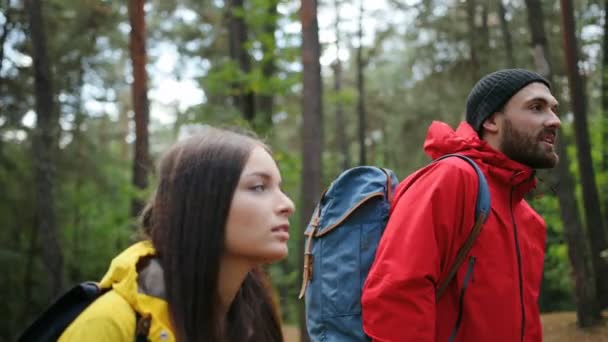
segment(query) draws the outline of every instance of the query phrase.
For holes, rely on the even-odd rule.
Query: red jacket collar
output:
[[[519,194],[523,197],[531,188],[535,187],[536,183],[533,169],[525,165],[510,159],[501,152],[496,150],[484,141],[480,139],[478,135],[468,123],[462,122],[455,132],[450,126],[445,123],[437,121],[433,121],[429,128],[424,145],[425,151],[433,160],[445,154],[456,153],[462,154],[474,159],[479,163],[484,164],[481,169],[485,169],[490,177],[494,178],[507,185],[516,187]]]

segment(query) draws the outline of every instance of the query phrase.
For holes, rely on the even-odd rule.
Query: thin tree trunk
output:
[[[557,166],[557,175],[553,174],[551,182],[558,185],[557,194],[563,226],[568,247],[568,252],[573,274],[575,300],[577,307],[577,318],[579,326],[586,327],[598,324],[600,317],[599,307],[596,300],[597,296],[595,276],[592,266],[590,253],[578,210],[578,202],[574,194],[575,184],[574,178],[569,169],[570,163],[567,152],[568,141],[566,135],[561,135],[557,146],[557,150],[560,157],[560,161]],[[525,0],[528,11],[528,21],[531,31],[535,65],[538,72],[544,76],[553,84],[553,73],[550,61],[549,47],[544,27],[544,17],[539,0]],[[553,93],[559,94],[558,89],[554,89]]]
[[[466,0],[467,18],[467,23],[469,31],[470,57],[470,61],[473,81],[477,81],[479,78],[479,72],[480,66],[477,48],[478,48],[477,38],[476,40],[477,32],[475,23],[476,9],[476,0]]]
[[[602,111],[601,119],[602,125],[602,130],[601,134],[602,140],[602,149],[601,172],[604,173],[608,171],[608,0],[604,0],[604,17],[602,51],[602,65],[601,69],[602,75],[601,97]],[[605,197],[608,192],[608,185],[604,185],[601,191],[604,195],[603,200],[604,198],[603,213],[604,217],[608,217],[608,199]]]
[[[29,238],[29,244],[27,250],[23,282],[24,290],[24,297],[21,315],[21,321],[27,321],[32,312],[32,308],[35,308],[33,295],[34,291],[34,265],[36,256],[36,248],[38,236],[38,231],[37,227],[33,226],[32,227]]]
[[[34,170],[36,197],[35,211],[36,215],[36,224],[39,231],[40,245],[42,249],[43,263],[48,273],[50,296],[54,297],[62,291],[63,285],[63,258],[56,218],[54,192],[56,177],[56,157],[59,132],[58,117],[58,109],[54,98],[53,83],[53,76],[47,49],[46,34],[41,0],[27,0],[26,4],[31,34],[35,85],[36,110],[37,118],[33,136]]]
[[[341,169],[344,170],[349,169],[351,164],[347,138],[346,133],[346,122],[344,112],[344,110],[340,96],[342,89],[342,70],[343,66],[339,58],[331,65],[334,73],[334,90],[337,99],[336,102],[336,128],[335,135],[337,144],[337,155],[339,156]]]
[[[342,89],[342,63],[338,58],[331,66],[334,73],[334,91],[337,99],[336,102],[336,140],[337,152],[340,157],[340,167],[344,170],[350,168],[350,160],[348,148],[348,142],[346,136],[346,124],[342,102],[340,96]]]
[[[507,19],[507,12],[504,4],[502,0],[498,0],[499,12],[499,16],[501,25],[501,29],[503,38],[506,55],[507,63],[508,67],[512,68],[516,66],[516,63],[513,51],[512,38]]]
[[[301,0],[300,17],[302,28],[302,50],[303,78],[302,110],[303,114],[302,137],[303,163],[302,167],[301,196],[300,226],[302,230],[302,235],[312,213],[321,191],[322,173],[323,128],[322,111],[322,89],[320,55],[321,51],[318,32],[317,9],[317,0]],[[309,341],[306,329],[304,302],[300,301],[299,317],[301,341],[305,342]],[[303,265],[304,244],[300,242],[299,265]]]
[[[357,87],[358,99],[357,103],[358,125],[358,137],[360,150],[359,151],[359,165],[366,165],[367,161],[366,154],[365,138],[366,126],[365,93],[365,80],[364,75],[365,63],[363,56],[363,16],[364,12],[363,5],[363,0],[360,0],[358,31],[358,43],[359,45],[357,51]]]
[[[0,72],[3,68],[4,56],[5,55],[4,46],[8,36],[13,27],[12,16],[12,9],[10,6],[10,0],[6,0],[4,5],[5,9],[3,13],[5,18],[5,22],[2,26],[2,30],[0,33]],[[3,79],[0,75],[0,90],[2,90]]]
[[[341,36],[340,27],[340,4],[338,0],[334,0],[334,7],[336,15],[335,23],[336,45],[336,59],[332,65],[332,67],[334,74],[334,89],[337,100],[336,103],[336,138],[338,150],[338,154],[341,160],[341,167],[343,171],[350,167],[350,157],[346,132],[346,124],[342,102],[340,98],[340,94],[342,90],[342,75],[343,67],[340,58],[341,48],[341,44],[340,40]]]
[[[483,48],[484,52],[490,50],[490,30],[488,22],[489,18],[488,0],[481,0],[481,5],[482,23],[481,30],[480,34],[483,39],[481,47]],[[486,53],[481,55],[481,65],[485,67],[487,63]]]
[[[241,73],[248,75],[251,71],[251,63],[249,55],[246,48],[246,44],[248,39],[248,29],[243,15],[244,9],[244,0],[230,0],[229,17],[230,55],[233,61],[239,66]],[[245,83],[241,81],[237,81],[233,86],[234,93],[234,100],[235,106],[239,109],[246,120],[253,124],[255,119],[255,101],[254,94]]]
[[[146,35],[145,14],[144,10],[145,0],[129,0],[128,13],[131,27],[130,38],[130,52],[133,70],[132,97],[135,126],[135,136],[133,166],[133,184],[136,189],[142,190],[147,188],[148,184],[148,175],[150,166],[148,134],[149,112],[149,103],[147,95],[147,79],[146,66],[147,62],[146,43]],[[137,195],[132,202],[132,208],[131,215],[138,216],[143,207],[143,202]]]
[[[276,71],[276,45],[275,32],[277,28],[278,12],[277,13],[278,0],[268,0],[267,15],[268,17],[264,25],[264,34],[265,38],[262,42],[263,57],[262,64],[262,72],[266,82],[270,82]],[[274,94],[270,92],[258,96],[258,106],[260,118],[255,121],[255,126],[261,131],[266,131],[272,127],[272,117],[274,109]]]
[[[542,14],[542,6],[540,0],[525,0],[528,11],[528,23],[531,32],[533,45],[533,52],[534,60],[537,71],[542,75],[548,75],[552,74],[550,62],[548,55],[548,44],[545,32]],[[559,157],[563,159],[563,156]]]
[[[78,78],[78,89],[81,89],[77,98],[77,107],[75,113],[73,133],[73,145],[76,153],[73,157],[76,161],[75,165],[84,165],[85,161],[85,140],[83,128],[85,117],[82,106],[82,91],[84,84],[84,61],[82,57],[79,63]],[[80,203],[76,202],[73,208],[73,213],[72,226],[73,228],[71,246],[72,250],[72,257],[76,260],[82,260],[83,256],[80,242],[84,240],[84,232],[86,228],[81,217],[83,216]],[[77,263],[69,269],[68,274],[70,282],[75,283],[82,280],[82,271]],[[74,177],[76,178],[75,183],[76,183],[75,190],[78,196],[84,184],[85,179],[85,175],[77,169]],[[91,36],[94,40],[95,35]]]
[[[130,147],[127,141],[127,137],[129,136],[129,127],[130,119],[129,114],[132,110],[132,101],[130,98],[130,93],[126,90],[120,92],[118,96],[119,110],[118,118],[119,138],[120,143],[119,154],[122,161],[128,161],[130,157],[130,153],[129,151]]]
[[[383,139],[382,143],[383,151],[382,149],[383,160],[383,164],[384,166],[389,168],[393,168],[393,165],[391,163],[389,149],[390,143],[388,135],[388,130],[387,128],[388,126],[385,119],[383,119],[382,122],[381,126],[382,138]]]
[[[602,109],[603,110],[602,117],[602,171],[608,171],[608,0],[604,0],[604,23],[603,28],[604,32],[603,35],[602,58],[602,87],[601,91]],[[608,203],[605,207],[604,215],[608,215]],[[603,189],[604,193],[608,192],[608,189]]]
[[[586,109],[586,100],[585,87],[578,68],[578,50],[575,32],[575,25],[572,2],[568,0],[560,0],[561,8],[563,43],[566,59],[566,65],[568,72],[569,87],[574,117],[574,122],[578,161],[582,186],[585,215],[588,231],[591,238],[591,249],[597,277],[597,286],[598,298],[602,308],[608,307],[608,263],[601,258],[601,253],[608,248],[599,199],[592,159]]]
[[[10,32],[13,29],[14,25],[12,21],[12,9],[10,6],[10,0],[6,0],[4,5],[6,9],[4,12],[5,22],[2,26],[2,30],[0,33],[0,72],[3,68],[3,65],[5,53],[4,46]],[[3,157],[4,143],[0,138],[0,165],[8,164],[7,160]],[[4,82],[4,78],[0,74],[0,93],[5,91],[3,86]],[[0,107],[0,115],[2,115],[2,108]],[[0,105],[3,103],[0,101]]]
[[[568,253],[573,275],[575,300],[577,307],[577,322],[580,327],[589,327],[601,323],[600,307],[597,301],[597,294],[596,277],[592,265],[590,249],[587,243],[587,237],[580,222],[580,216],[578,210],[578,202],[573,192],[575,187],[574,178],[568,169],[569,159],[563,157],[567,155],[568,138],[562,135],[557,146],[561,166],[558,166],[557,175],[559,179],[559,186],[557,192],[564,232],[568,248]]]

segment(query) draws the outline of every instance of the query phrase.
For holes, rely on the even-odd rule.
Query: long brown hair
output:
[[[218,281],[220,260],[224,251],[225,227],[233,195],[248,157],[255,146],[264,146],[261,142],[251,136],[218,129],[208,129],[203,133],[188,138],[176,144],[165,154],[160,163],[159,182],[155,195],[143,213],[143,231],[148,235],[156,249],[164,272],[167,300],[177,339],[181,341],[205,342],[226,341],[283,341],[279,319],[270,294],[267,278],[262,270],[257,268],[248,273],[230,308],[226,317],[222,317],[219,308]]]

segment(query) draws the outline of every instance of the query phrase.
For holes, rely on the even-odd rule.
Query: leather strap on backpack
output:
[[[304,255],[304,262],[303,269],[302,282],[300,292],[298,296],[299,299],[302,299],[304,295],[309,281],[312,280],[313,272],[312,238],[313,239],[319,224],[320,215],[319,210],[319,206],[317,206],[313,214],[313,222],[311,223],[312,229],[309,234],[306,241]]]
[[[471,248],[481,231],[486,218],[486,213],[481,213],[477,219],[474,225],[472,230],[469,234],[465,242],[458,252],[454,263],[450,269],[444,280],[440,283],[436,290],[436,298],[437,300],[443,295],[449,284],[453,278],[456,274],[459,268],[462,264]]]
[[[386,198],[389,203],[392,201],[393,191],[392,192],[393,186],[391,177],[389,173],[386,169],[382,168],[380,168],[385,174],[387,179],[386,192]]]

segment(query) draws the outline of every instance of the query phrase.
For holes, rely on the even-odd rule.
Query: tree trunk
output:
[[[608,307],[608,262],[602,259],[601,253],[608,248],[599,199],[591,153],[590,141],[587,120],[585,87],[578,68],[578,50],[575,32],[575,25],[572,2],[568,0],[560,0],[561,8],[563,43],[566,59],[566,65],[568,72],[569,87],[574,117],[574,123],[578,162],[582,187],[586,222],[591,241],[591,247],[594,265],[596,271],[598,299],[602,308]]]
[[[262,62],[262,73],[266,82],[270,82],[274,76],[276,69],[276,43],[275,32],[277,28],[278,12],[277,13],[278,0],[269,0],[267,10],[267,18],[263,28],[265,38],[262,42],[263,59]],[[255,121],[255,126],[260,131],[266,131],[272,127],[272,117],[274,109],[274,94],[269,92],[258,96],[258,106],[260,118]]]
[[[577,307],[577,318],[579,326],[586,327],[600,323],[600,312],[597,303],[597,295],[594,271],[592,267],[590,252],[582,225],[578,209],[578,202],[575,196],[575,181],[569,170],[570,162],[567,153],[567,142],[566,137],[562,135],[557,145],[560,161],[557,166],[557,174],[552,175],[551,183],[558,184],[557,194],[565,236],[568,247],[568,252],[573,274],[575,300]],[[525,0],[528,11],[528,21],[532,37],[535,64],[537,71],[552,82],[553,76],[550,60],[549,48],[544,27],[544,17],[539,0]],[[558,90],[554,88],[553,93],[558,94]]]
[[[502,0],[498,0],[499,12],[499,16],[501,25],[501,29],[503,38],[507,61],[506,62],[508,67],[512,68],[516,66],[516,63],[514,55],[512,41],[512,37],[509,28],[508,22],[506,16],[507,14],[505,6]]]
[[[321,193],[322,169],[323,130],[322,109],[322,89],[320,55],[321,51],[318,32],[317,9],[317,0],[301,0],[300,17],[302,28],[302,48],[303,82],[302,107],[303,116],[302,131],[302,169],[300,225],[302,231],[302,235]],[[304,302],[301,300],[299,321],[302,342],[308,341],[308,335],[306,329]],[[299,265],[303,265],[304,244],[300,242]]]
[[[37,258],[36,248],[38,236],[38,231],[37,227],[33,226],[30,233],[27,250],[23,282],[24,296],[21,314],[21,321],[25,322],[29,320],[35,306],[34,301],[34,273],[35,275],[34,267],[36,256]]]
[[[73,139],[72,144],[75,152],[72,159],[76,161],[75,165],[84,165],[86,162],[86,154],[85,147],[86,141],[84,127],[85,115],[83,112],[82,90],[77,94],[77,106],[74,115]],[[85,240],[84,236],[86,221],[82,219],[84,214],[79,203],[75,203],[73,207],[73,218],[71,224],[73,228],[71,244],[72,256],[75,260],[81,260],[84,256],[83,250],[80,243]],[[82,281],[82,270],[79,264],[73,264],[71,268],[68,268],[68,280],[73,283]],[[75,176],[75,191],[79,194],[84,185],[86,176],[83,172],[76,171]],[[79,63],[78,78],[78,88],[82,89],[85,83],[84,79],[85,73],[85,65],[84,58],[81,58]],[[94,43],[95,36],[94,34],[91,39]]]
[[[483,39],[482,41],[483,45],[480,44],[480,48],[482,48],[486,52],[490,50],[490,30],[488,22],[489,18],[488,0],[481,0],[481,7],[482,23],[480,35]],[[488,68],[487,67],[487,58],[484,57],[488,54],[484,53],[481,57],[483,57],[481,60],[481,66]]]
[[[340,96],[342,89],[342,75],[343,67],[339,56],[340,54],[340,36],[341,36],[339,24],[340,24],[340,5],[338,0],[334,0],[334,8],[336,15],[335,23],[336,45],[336,59],[332,65],[332,67],[334,74],[334,90],[336,97],[336,135],[337,155],[340,156],[340,166],[343,171],[350,167],[350,162],[348,144],[346,133],[346,125],[342,103]]]
[[[129,114],[133,109],[133,106],[130,94],[126,89],[119,93],[117,101],[119,105],[118,123],[120,147],[119,151],[120,161],[128,161],[130,157],[130,147],[128,142],[130,117]]]
[[[14,25],[12,21],[12,8],[10,8],[10,0],[6,0],[4,5],[6,9],[4,12],[5,21],[2,26],[2,30],[0,33],[0,71],[3,70],[3,65],[5,53],[4,46],[10,32],[13,29]],[[3,152],[4,142],[0,138],[0,165],[8,165],[7,159],[3,158]],[[0,75],[0,95],[6,91],[3,86],[4,82],[2,75]],[[2,108],[0,108],[0,115],[2,115]]]
[[[35,214],[39,240],[42,249],[43,263],[48,273],[50,296],[54,297],[62,291],[63,285],[63,258],[56,218],[54,192],[56,177],[56,158],[59,129],[58,121],[59,117],[53,90],[53,76],[47,49],[46,34],[41,0],[27,0],[26,4],[31,34],[35,87],[35,107],[37,116],[33,139],[33,160],[36,194]]]
[[[366,114],[364,98],[365,96],[365,81],[364,76],[365,62],[363,58],[363,16],[364,12],[363,5],[363,0],[360,0],[358,31],[358,43],[359,45],[357,51],[357,89],[358,99],[357,103],[358,125],[358,137],[360,150],[359,151],[359,165],[366,165],[367,162],[366,157],[365,135],[366,129]]]
[[[469,31],[470,57],[470,62],[473,82],[476,82],[479,78],[479,72],[480,66],[477,48],[478,48],[478,43],[476,37],[477,35],[475,22],[476,10],[476,0],[466,0],[467,18],[467,23]]]
[[[10,6],[10,0],[6,0],[4,5],[5,9],[3,13],[5,18],[5,22],[2,26],[2,30],[0,33],[0,70],[4,69],[3,68],[4,56],[4,46],[7,38],[9,34],[13,27],[12,16],[12,9]],[[0,74],[0,91],[2,91],[2,86],[3,80]]]
[[[248,29],[244,17],[244,0],[230,0],[229,17],[230,55],[232,59],[239,67],[242,74],[248,75],[251,71],[251,63],[249,55],[246,48],[246,44],[248,39]],[[239,109],[246,120],[253,124],[255,119],[255,101],[254,94],[245,82],[238,81],[233,84],[235,106]]]
[[[602,111],[603,109],[602,118],[602,171],[608,171],[608,0],[604,0],[604,23],[603,28],[604,32],[603,35],[602,58],[602,87],[601,91]],[[604,215],[608,215],[608,203],[605,207]],[[608,189],[603,189],[603,193],[608,192]]]
[[[346,134],[346,122],[344,112],[344,110],[340,96],[342,89],[342,62],[338,59],[331,65],[334,73],[334,91],[336,95],[336,121],[336,128],[335,135],[336,139],[337,155],[340,160],[340,167],[343,171],[349,168],[351,163],[350,158],[348,142]]]
[[[146,45],[146,35],[145,14],[144,10],[145,0],[129,0],[128,7],[128,12],[131,28],[129,45],[133,71],[132,97],[135,127],[135,135],[133,165],[133,184],[136,189],[145,190],[148,185],[148,175],[151,164],[149,156],[148,130],[149,116],[149,103],[147,95],[147,79],[146,66],[147,62]],[[132,203],[132,216],[138,216],[143,207],[143,201],[137,194]]]
[[[602,130],[601,134],[602,140],[602,150],[601,173],[606,173],[608,170],[608,0],[604,0],[604,17],[602,51],[602,65],[601,70],[602,74],[601,83],[601,93],[602,115],[601,113]],[[605,197],[608,192],[608,185],[604,185],[600,192],[604,194],[603,201],[604,199],[603,213],[604,217],[608,217],[608,199]]]
[[[540,0],[525,0],[528,11],[528,23],[531,32],[533,45],[533,52],[534,60],[537,71],[542,75],[550,75],[552,72],[548,52],[548,45],[547,38],[545,33],[544,24],[542,17],[542,6]],[[560,156],[562,159],[564,156]]]

